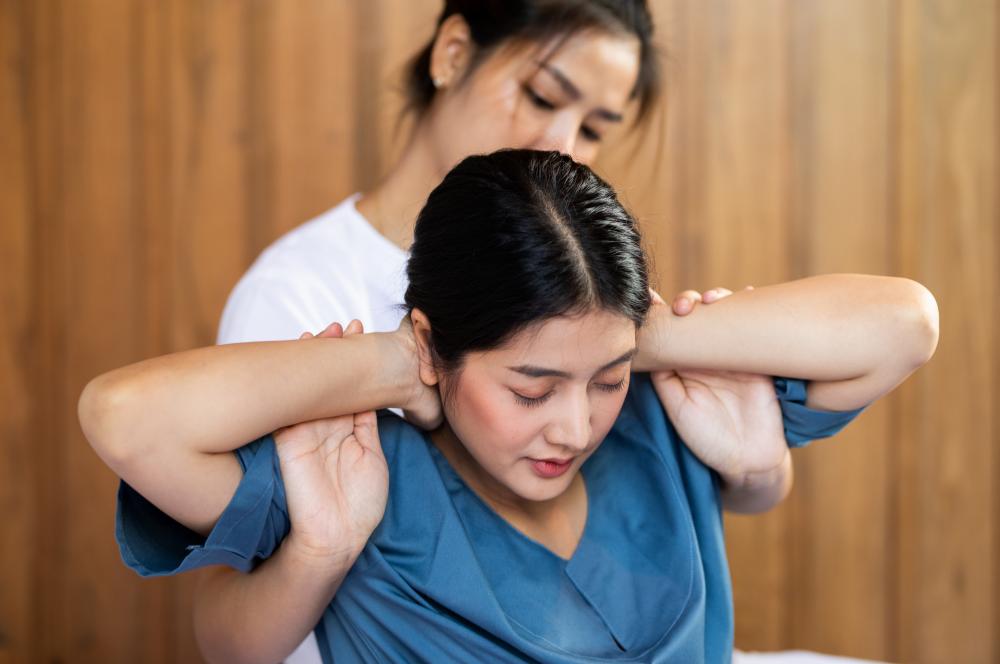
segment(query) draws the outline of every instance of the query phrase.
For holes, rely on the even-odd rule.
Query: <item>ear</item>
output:
[[[431,331],[430,323],[426,315],[419,308],[412,308],[410,318],[417,349],[419,364],[420,379],[425,385],[432,386],[438,384],[440,377],[434,365],[430,339]]]
[[[474,47],[469,26],[462,15],[457,13],[451,15],[440,25],[432,48],[430,62],[430,75],[436,88],[443,88],[455,84],[460,81],[470,63]]]

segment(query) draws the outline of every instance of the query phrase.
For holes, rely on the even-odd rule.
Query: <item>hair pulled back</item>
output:
[[[447,174],[442,182],[433,190],[418,217],[407,270],[409,285],[404,298],[408,311],[418,307],[431,321],[431,345],[439,368],[448,373],[459,368],[467,352],[493,350],[527,327],[554,317],[600,309],[619,314],[641,326],[650,306],[647,266],[636,222],[618,201],[613,189],[590,169],[557,152],[503,150],[489,155],[467,157]]]
[[[660,94],[660,70],[653,38],[653,22],[645,0],[446,0],[437,24],[438,28],[451,15],[460,14],[469,26],[472,38],[477,47],[477,55],[470,67],[471,72],[482,58],[504,42],[516,39],[541,43],[553,38],[568,36],[587,29],[597,29],[612,33],[622,32],[636,36],[640,44],[639,74],[631,95],[639,101],[637,121],[644,119]],[[428,108],[435,93],[435,87],[430,75],[430,60],[434,42],[434,38],[411,60],[406,77],[407,107],[419,115]]]

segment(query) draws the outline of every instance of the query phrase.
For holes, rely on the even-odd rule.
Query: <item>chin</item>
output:
[[[552,479],[545,479],[530,475],[522,479],[516,484],[508,487],[521,498],[536,502],[543,502],[556,498],[567,490],[576,472],[571,471],[560,477]]]

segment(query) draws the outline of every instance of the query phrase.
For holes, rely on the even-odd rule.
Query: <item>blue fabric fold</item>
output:
[[[166,515],[125,482],[120,483],[117,502],[116,535],[123,562],[142,576],[150,577],[174,574],[209,565],[226,565],[247,573],[262,560],[270,556],[287,534],[290,527],[278,460],[272,436],[267,435],[235,451],[244,472],[244,476],[228,506],[207,538],[187,528]]]
[[[795,448],[802,447],[814,440],[834,436],[861,413],[864,408],[847,411],[826,411],[810,408],[805,405],[807,397],[807,381],[796,379],[776,377],[774,381],[776,392],[782,412],[786,440],[789,446]]]

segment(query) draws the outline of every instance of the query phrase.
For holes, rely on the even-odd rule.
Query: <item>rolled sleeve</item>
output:
[[[210,565],[226,565],[247,573],[260,561],[270,556],[287,534],[290,526],[279,462],[272,436],[268,435],[241,448],[235,452],[245,474],[233,497],[207,538],[187,528],[164,513],[124,482],[119,485],[116,519],[116,537],[124,563],[143,577],[170,575]]]
[[[774,383],[783,418],[785,436],[790,447],[803,447],[813,440],[829,437],[835,435],[861,413],[864,408],[848,411],[826,411],[810,408],[805,405],[807,396],[807,383],[803,380],[787,378],[775,378]]]

